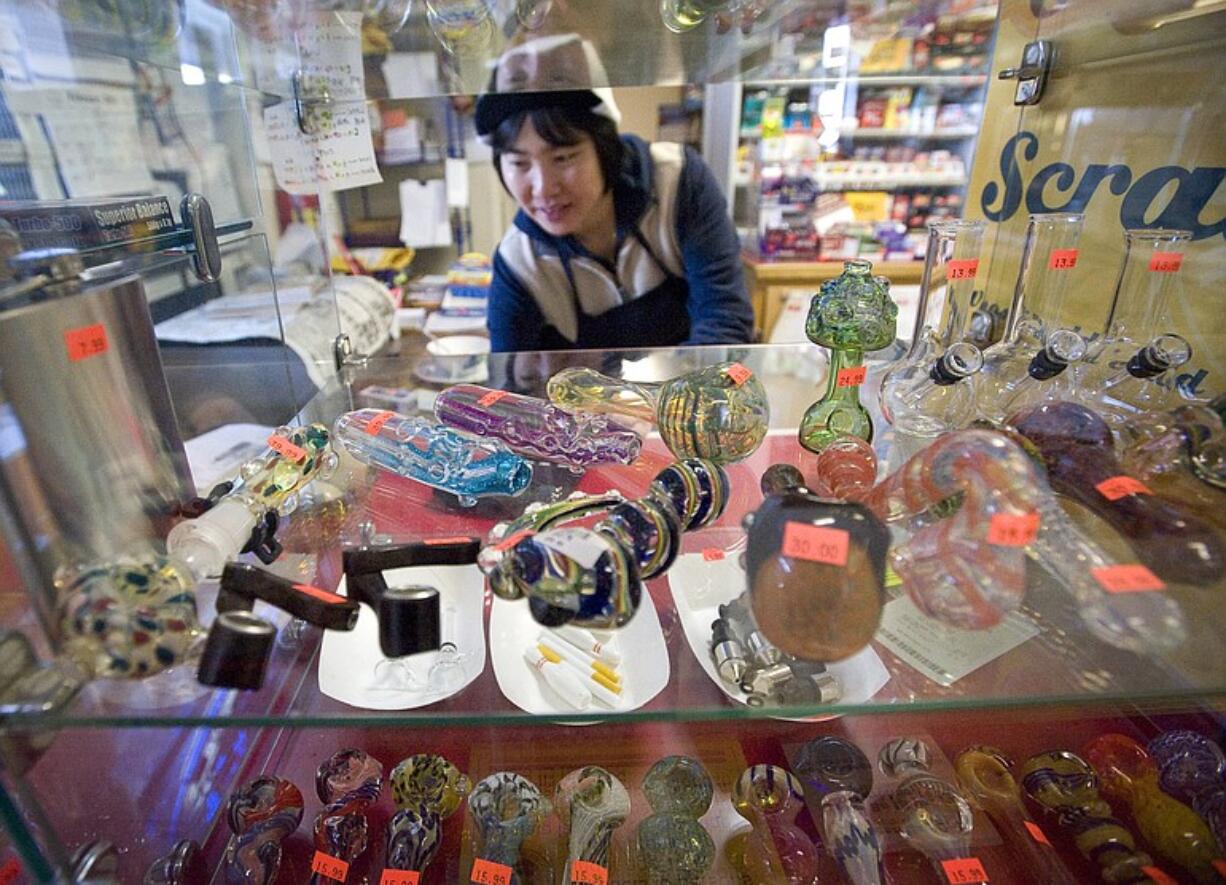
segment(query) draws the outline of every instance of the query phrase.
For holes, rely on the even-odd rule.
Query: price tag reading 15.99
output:
[[[329,879],[344,882],[348,874],[349,864],[342,860],[320,851],[315,851],[311,867],[312,872]]]
[[[579,860],[574,860],[571,866],[570,881],[571,885],[608,885],[608,873],[605,867],[595,863]]]
[[[941,862],[947,881],[953,885],[979,885],[990,881],[980,861],[976,858],[960,858]]]
[[[473,865],[469,882],[479,885],[511,885],[513,872],[511,867],[482,859],[476,859]]]
[[[849,546],[849,535],[846,530],[832,527],[818,526],[796,522],[788,522],[785,526],[782,552],[783,556],[838,566],[846,566]]]

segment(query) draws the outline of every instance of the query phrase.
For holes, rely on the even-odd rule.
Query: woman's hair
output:
[[[610,190],[621,171],[624,149],[615,123],[606,117],[586,111],[554,106],[549,106],[514,113],[499,123],[490,136],[494,166],[501,183],[506,187],[501,168],[501,156],[513,146],[526,120],[530,119],[537,134],[550,145],[557,147],[573,146],[581,142],[584,134],[590,136],[594,144],[606,191]]]

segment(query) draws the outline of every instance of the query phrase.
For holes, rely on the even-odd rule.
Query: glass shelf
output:
[[[1200,624],[1187,644],[1164,656],[1141,656],[1107,647],[1087,633],[1068,594],[1038,567],[1030,566],[1028,592],[1021,613],[1038,634],[945,688],[895,656],[878,638],[872,645],[890,676],[884,687],[865,702],[755,708],[728,699],[706,672],[686,638],[675,594],[697,592],[692,585],[671,585],[678,565],[670,573],[646,584],[663,630],[671,672],[665,687],[641,708],[625,713],[531,715],[505,699],[489,660],[476,680],[454,697],[413,711],[368,711],[326,697],[319,688],[320,633],[282,630],[263,689],[255,692],[219,692],[196,685],[191,666],[137,682],[100,681],[89,685],[67,709],[54,714],[11,717],[10,724],[46,727],[280,726],[495,725],[576,719],[619,722],[824,717],[834,714],[1029,707],[1062,703],[1093,705],[1126,703],[1167,710],[1192,700],[1226,696],[1226,660],[1220,655],[1226,622],[1210,605],[1212,591],[1173,586],[1169,591]],[[635,466],[595,469],[580,478],[563,471],[538,469],[536,480],[523,497],[510,500],[489,499],[467,511],[446,496],[397,476],[359,471],[349,483],[336,479],[325,502],[322,487],[288,521],[279,535],[285,546],[280,572],[333,589],[340,581],[340,546],[357,538],[360,524],[369,521],[392,542],[473,534],[484,538],[495,523],[516,516],[530,500],[552,500],[577,488],[590,493],[616,486],[630,496],[642,494],[655,473],[672,459],[657,438],[651,438]],[[821,349],[804,344],[634,352],[496,355],[489,358],[490,385],[540,395],[546,378],[571,362],[598,366],[637,380],[657,380],[726,360],[738,360],[761,377],[772,397],[772,431],[751,459],[728,467],[733,493],[727,511],[713,526],[684,536],[683,555],[718,550],[732,563],[743,548],[742,518],[759,506],[758,477],[771,462],[797,462],[796,421],[823,384],[826,368]],[[337,415],[361,405],[360,391],[369,385],[416,387],[411,360],[371,360],[348,384],[331,383],[302,411],[302,420],[330,423]],[[864,401],[872,408],[884,361],[874,361],[864,387]],[[881,421],[876,447],[883,462],[888,460],[892,433]],[[210,610],[213,593],[207,585],[198,596],[202,612]],[[490,620],[491,597],[486,589],[484,618]]]

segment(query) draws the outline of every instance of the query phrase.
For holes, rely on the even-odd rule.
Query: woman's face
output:
[[[595,146],[590,136],[584,133],[580,142],[570,146],[556,146],[542,139],[529,117],[524,123],[513,145],[502,153],[500,159],[502,178],[509,192],[519,205],[536,223],[553,236],[575,235],[581,239],[595,233],[612,221],[611,195],[606,190]]]

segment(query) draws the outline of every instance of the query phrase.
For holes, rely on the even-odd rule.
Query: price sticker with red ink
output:
[[[1226,859],[1216,859],[1212,861],[1212,865],[1218,873],[1224,877],[1226,877]]]
[[[975,279],[979,263],[979,259],[961,259],[950,261],[947,266],[947,275],[949,280]]]
[[[18,859],[14,857],[10,857],[0,868],[0,885],[10,885],[15,882],[22,872],[22,867]]]
[[[608,885],[608,872],[606,868],[598,864],[580,860],[572,861],[570,882],[574,885]]]
[[[704,561],[710,562],[722,560],[725,558],[725,554],[723,550],[719,548],[706,548],[702,550],[701,554]]]
[[[1051,847],[1051,843],[1042,829],[1035,822],[1028,820],[1024,820],[1023,822],[1031,837],[1038,843]]]
[[[1116,565],[1092,568],[1091,573],[1095,580],[1109,593],[1147,592],[1164,590],[1166,586],[1163,581],[1144,565],[1136,564],[1118,564]]]
[[[1153,492],[1142,482],[1130,476],[1124,475],[1118,475],[1099,482],[1094,488],[1109,501],[1114,501],[1130,495],[1149,495]]]
[[[1041,517],[1037,511],[1023,514],[996,513],[991,516],[987,538],[989,544],[1000,546],[1023,547],[1033,543],[1037,537]]]
[[[385,869],[382,873],[381,877],[379,881],[379,885],[420,885],[421,873],[417,871]]]
[[[307,454],[306,450],[296,445],[284,436],[274,434],[267,439],[268,446],[275,452],[288,460],[295,462],[300,461],[306,458]]]
[[[99,323],[84,327],[68,330],[63,333],[68,357],[70,361],[77,362],[106,352],[109,348],[109,344],[106,330],[103,324]]]
[[[465,536],[452,536],[450,537],[423,539],[422,543],[427,546],[441,546],[461,544],[467,544],[475,539]]]
[[[367,422],[366,427],[366,432],[371,435],[377,435],[384,426],[395,414],[393,411],[381,411]]]
[[[739,363],[733,363],[725,369],[725,374],[739,387],[752,377],[752,371]]]
[[[1050,269],[1059,270],[1065,270],[1074,268],[1077,264],[1079,251],[1075,248],[1066,248],[1064,249],[1054,249],[1050,252],[1048,265]]]
[[[867,372],[867,368],[863,366],[840,369],[836,376],[836,388],[844,388],[858,386],[864,382]]]
[[[843,529],[813,525],[788,521],[785,526],[782,552],[784,556],[838,566],[846,566],[849,547],[849,533]]]
[[[314,854],[311,866],[312,872],[327,878],[343,882],[347,878],[350,864],[338,858],[317,850]]]
[[[479,885],[511,885],[513,872],[512,867],[482,859],[475,859],[470,876],[470,882]]]
[[[979,859],[971,857],[946,860],[941,862],[946,878],[951,885],[976,885],[990,881]]]
[[[1153,881],[1159,885],[1178,885],[1178,881],[1168,874],[1156,866],[1142,866],[1141,871]]]
[[[488,408],[509,395],[509,392],[504,390],[492,390],[482,396],[478,401],[478,405]]]
[[[1150,258],[1149,265],[1149,271],[1173,273],[1179,271],[1181,267],[1183,258],[1183,253],[1170,252],[1153,252]]]

